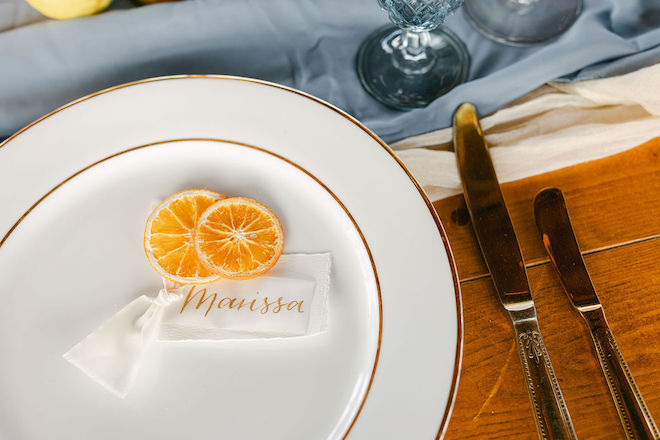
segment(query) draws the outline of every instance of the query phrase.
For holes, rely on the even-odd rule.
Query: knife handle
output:
[[[588,324],[601,367],[606,378],[611,395],[614,402],[627,439],[651,439],[656,440],[660,439],[660,432],[651,415],[629,369],[610,329],[602,308],[599,308],[580,312]]]
[[[547,440],[562,439],[577,439],[570,415],[563,396],[539,328],[535,308],[518,311],[509,311],[516,335],[518,349],[527,385],[527,389],[530,401],[535,417],[536,426],[539,439]]]

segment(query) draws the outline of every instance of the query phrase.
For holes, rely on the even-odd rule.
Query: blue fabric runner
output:
[[[388,21],[386,13],[378,8],[376,0],[190,0],[128,9],[113,10],[95,16],[66,21],[49,21],[37,23],[0,33],[0,138],[7,136],[38,117],[83,95],[118,84],[154,76],[189,73],[228,74],[259,78],[291,86],[325,99],[356,117],[388,142],[448,126],[454,109],[463,101],[475,102],[482,114],[488,114],[548,81],[561,77],[566,81],[620,74],[660,61],[660,0],[585,0],[585,8],[576,23],[558,39],[544,45],[522,48],[506,46],[487,40],[466,22],[461,11],[448,19],[446,25],[465,41],[472,58],[469,80],[424,109],[411,112],[397,112],[382,106],[362,90],[354,69],[355,54],[361,41],[371,32]]]

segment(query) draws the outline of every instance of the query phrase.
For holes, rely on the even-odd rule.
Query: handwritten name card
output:
[[[164,311],[159,340],[223,339],[300,336],[306,334],[314,295],[315,281],[302,279],[265,276],[251,280],[239,281],[222,280],[202,286],[187,286],[174,290],[180,298],[171,306]]]
[[[181,286],[168,284],[154,296],[142,295],[123,308],[62,356],[80,369],[92,379],[120,397],[124,397],[130,389],[136,377],[145,351],[154,340],[191,342],[203,340],[252,339],[310,336],[325,331],[328,324],[328,293],[330,277],[330,254],[290,254],[281,256],[277,264],[266,275],[249,280],[221,280],[210,284]]]

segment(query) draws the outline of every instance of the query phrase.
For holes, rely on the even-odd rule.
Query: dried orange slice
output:
[[[200,258],[209,269],[225,278],[236,279],[246,279],[253,278],[265,272],[275,264],[282,253],[284,234],[279,219],[268,207],[254,200],[241,197],[222,199],[215,203],[204,212],[198,222],[194,237],[195,247]]]
[[[144,237],[144,249],[150,263],[162,276],[172,281],[182,284],[199,284],[211,282],[217,280],[219,276],[213,273],[200,261],[194,248],[193,233],[198,220],[204,211],[215,202],[227,196],[206,190],[190,190],[171,195],[156,207],[147,220]]]

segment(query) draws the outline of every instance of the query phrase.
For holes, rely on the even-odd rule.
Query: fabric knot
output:
[[[165,289],[161,289],[158,294],[157,297],[152,300],[155,305],[162,306],[164,307],[169,305],[175,301],[179,296],[178,294],[169,292]]]

